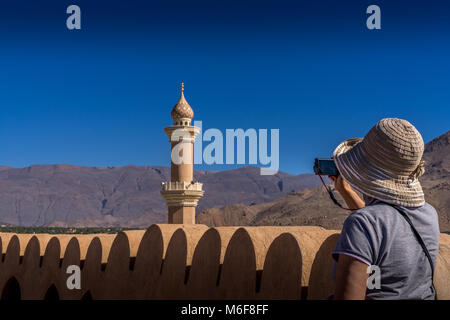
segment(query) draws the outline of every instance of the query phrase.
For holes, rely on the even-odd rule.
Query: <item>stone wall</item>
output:
[[[331,253],[340,232],[316,227],[225,227],[209,228],[204,225],[185,225],[161,224],[152,226],[146,230],[127,231],[114,235],[80,235],[16,234],[0,233],[2,258],[0,265],[0,290],[3,299],[141,299],[324,299],[334,292],[331,276]],[[435,282],[438,299],[450,299],[450,236],[442,233],[439,256],[436,267]],[[69,276],[66,272],[68,265],[76,265],[81,267],[81,289],[68,290],[66,283]]]

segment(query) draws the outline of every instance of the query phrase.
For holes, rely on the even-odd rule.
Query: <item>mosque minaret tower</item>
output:
[[[200,132],[199,128],[191,125],[191,123],[194,113],[184,96],[184,85],[182,82],[181,87],[181,94],[178,101],[171,111],[171,116],[173,120],[173,125],[165,128],[164,131],[168,135],[171,146],[171,182],[162,182],[162,188],[161,193],[168,205],[168,223],[175,224],[195,224],[195,209],[199,200],[203,195],[202,184],[193,181],[193,145],[196,137]]]

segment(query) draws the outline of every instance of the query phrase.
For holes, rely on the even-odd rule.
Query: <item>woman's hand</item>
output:
[[[336,176],[329,176],[329,177],[334,183],[335,188],[341,195],[344,199],[349,209],[356,210],[365,207],[365,203],[364,202],[357,194],[347,182],[343,179],[341,175]]]
[[[351,186],[343,179],[341,175],[336,176],[328,176],[334,183],[335,189],[341,193],[341,194],[344,192],[348,192],[352,190]]]

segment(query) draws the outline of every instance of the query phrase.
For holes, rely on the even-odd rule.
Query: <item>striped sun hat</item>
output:
[[[341,175],[354,189],[366,195],[387,203],[409,207],[422,206],[425,202],[423,190],[418,179],[424,172],[424,162],[422,158],[424,147],[422,136],[414,126],[405,120],[393,118],[387,118],[379,121],[367,134],[364,138],[350,139],[341,143],[334,151],[334,161]]]

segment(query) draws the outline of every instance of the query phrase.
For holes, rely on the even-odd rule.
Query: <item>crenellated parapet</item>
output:
[[[0,292],[2,298],[41,299],[264,299],[324,299],[334,292],[334,286],[331,276],[331,253],[339,235],[338,231],[308,226],[300,227],[225,227],[209,228],[204,225],[157,224],[147,229],[121,232],[116,235],[102,234],[94,235],[0,234],[0,248],[2,255],[0,266]],[[438,299],[450,299],[450,235],[442,234],[435,276],[435,284]],[[81,288],[69,290],[67,284],[69,266],[80,266]]]

